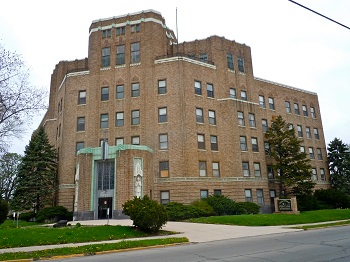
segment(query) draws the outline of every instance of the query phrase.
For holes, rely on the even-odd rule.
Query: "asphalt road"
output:
[[[350,261],[350,226],[337,227],[313,230],[284,233],[232,239],[161,248],[156,248],[124,252],[94,256],[57,260],[55,261],[76,262],[90,262],[94,261],[103,262],[112,261],[135,262],[175,262],[179,261],[188,262],[209,262],[213,261],[218,262],[238,261],[261,262],[289,262],[306,261],[310,262],[317,261],[346,261]]]

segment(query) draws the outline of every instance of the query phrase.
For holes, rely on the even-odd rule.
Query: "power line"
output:
[[[347,26],[332,19],[315,11],[311,9],[296,2],[291,0],[287,0],[289,1],[306,9],[310,11],[327,19],[333,22],[350,30],[350,27]]]

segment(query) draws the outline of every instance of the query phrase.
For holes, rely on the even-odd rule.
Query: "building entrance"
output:
[[[103,198],[99,198],[98,203],[98,219],[107,219],[112,218],[112,197],[101,197]]]

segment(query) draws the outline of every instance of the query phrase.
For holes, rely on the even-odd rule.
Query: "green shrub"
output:
[[[56,207],[51,207],[45,208],[39,211],[36,217],[36,221],[39,222],[56,222],[60,220],[72,220],[72,213],[67,211],[67,210],[65,207],[61,206],[54,206]]]
[[[345,192],[331,188],[332,189],[326,189],[316,190],[314,193],[314,197],[319,201],[322,206],[323,204],[323,208],[324,210],[326,206],[328,209],[339,208],[349,208],[350,206],[350,197]]]
[[[204,217],[216,215],[215,214],[213,207],[206,201],[202,199],[200,200],[196,200],[190,205],[197,208],[198,208],[199,213],[199,217]]]
[[[7,218],[7,217],[9,210],[8,203],[5,201],[1,199],[0,200],[0,224],[4,223],[4,222]]]
[[[234,204],[235,214],[239,215],[242,214],[258,214],[260,208],[258,204],[251,202],[238,202]]]
[[[133,225],[137,227],[140,230],[146,232],[154,233],[158,232],[161,228],[166,223],[168,219],[168,215],[164,206],[159,204],[155,201],[150,199],[147,195],[142,198],[134,197],[134,199],[128,201],[123,204],[123,213],[129,216],[132,221],[133,219]]]
[[[320,203],[317,198],[313,195],[298,195],[297,198],[297,202],[298,210],[301,211],[307,211],[325,209],[329,209],[329,207],[325,206],[326,205]]]
[[[182,204],[183,203],[174,202],[170,202],[165,206],[167,214],[168,214],[168,219],[171,221],[180,221],[185,220],[191,218],[195,218],[200,217],[201,212],[200,208],[195,206]]]
[[[206,201],[212,207],[215,213],[215,215],[229,215],[234,214],[236,213],[235,208],[235,202],[231,199],[223,195],[219,195],[215,194],[208,197],[202,200]]]
[[[19,219],[25,221],[29,222],[30,221],[36,217],[36,213],[32,211],[30,212],[20,213]]]

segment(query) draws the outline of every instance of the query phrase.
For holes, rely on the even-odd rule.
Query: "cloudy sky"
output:
[[[93,20],[151,9],[159,11],[166,20],[166,25],[171,29],[176,30],[176,8],[177,10],[179,42],[203,39],[209,36],[216,35],[250,46],[252,51],[254,76],[318,93],[321,110],[326,143],[337,137],[350,145],[350,30],[313,13],[287,0],[218,0],[214,1],[188,0],[169,1],[163,0],[92,1],[88,0],[62,0],[58,1],[36,0],[6,0],[1,2],[0,27],[0,42],[6,49],[20,53],[31,71],[31,84],[49,89],[51,73],[58,61],[81,59],[87,57],[89,26]],[[350,0],[294,0],[297,2],[350,27]],[[36,128],[43,115],[42,113],[19,141],[14,142],[10,152],[23,153],[25,145],[28,144],[32,131]]]

